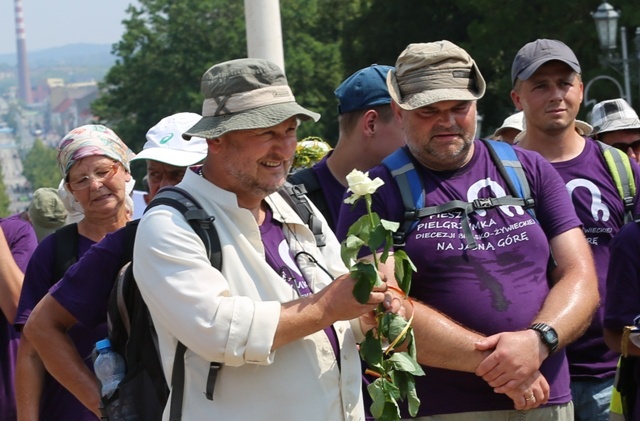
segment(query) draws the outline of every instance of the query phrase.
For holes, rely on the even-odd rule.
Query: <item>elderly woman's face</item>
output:
[[[124,206],[126,193],[125,183],[130,180],[130,176],[119,162],[103,156],[90,156],[80,160],[73,165],[69,171],[67,179],[67,187],[82,207],[86,216],[91,216],[92,212],[96,212],[105,217],[114,215]]]

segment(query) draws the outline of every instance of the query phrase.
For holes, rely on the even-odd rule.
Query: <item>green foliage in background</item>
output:
[[[2,168],[0,166],[0,217],[4,217],[9,216],[9,207],[11,203],[10,198],[6,190],[6,186],[4,182],[4,177]]]
[[[318,135],[334,146],[338,136],[335,88],[354,71],[374,63],[393,65],[400,52],[410,43],[447,39],[465,48],[477,62],[487,82],[487,93],[479,103],[479,113],[484,117],[482,134],[490,134],[514,108],[510,95],[510,70],[513,57],[522,45],[537,38],[555,38],[566,42],[576,53],[582,65],[584,84],[597,75],[606,74],[623,80],[616,70],[600,66],[598,41],[591,13],[601,4],[602,0],[565,0],[560,9],[557,2],[548,0],[500,2],[496,0],[403,0],[395,2],[384,0],[280,0],[286,74],[299,103],[323,115],[318,124],[306,123],[299,128],[299,138]],[[102,85],[103,95],[93,106],[94,114],[111,127],[137,152],[143,147],[145,131],[166,115],[183,111],[200,112],[202,100],[199,90],[201,75],[214,63],[247,56],[243,0],[140,0],[128,9],[129,18],[124,21],[126,31],[121,41],[113,46],[118,62],[108,73]],[[626,25],[630,55],[634,52],[635,27],[640,25],[640,10],[634,0],[616,0],[612,5],[622,13],[620,25]],[[596,83],[589,95],[600,100],[618,97],[619,93],[612,84]],[[640,104],[637,82],[633,82],[634,105]],[[589,107],[583,106],[578,118],[588,120]]]
[[[23,162],[23,173],[25,177],[30,183],[34,191],[39,188],[44,187],[52,187],[57,188],[60,180],[62,176],[58,167],[56,157],[56,150],[46,145],[38,138],[36,138],[32,148],[27,154]]]
[[[209,67],[218,62],[245,55],[244,10],[242,1],[207,0],[189,0],[177,2],[166,0],[140,0],[135,6],[131,5],[128,10],[130,17],[123,22],[126,30],[121,41],[114,45],[114,52],[118,58],[116,63],[110,70],[101,85],[104,94],[92,104],[93,113],[105,124],[114,129],[130,148],[136,152],[141,151],[147,130],[164,117],[179,112],[201,112],[202,100],[199,91],[201,76]],[[145,165],[134,165],[132,171],[135,179],[141,180],[146,170]]]

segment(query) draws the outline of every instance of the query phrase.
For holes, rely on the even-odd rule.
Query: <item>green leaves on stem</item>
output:
[[[364,340],[360,345],[360,355],[369,367],[367,372],[378,378],[368,386],[368,391],[373,400],[370,413],[378,420],[400,420],[399,400],[407,400],[410,416],[416,416],[420,403],[416,393],[414,375],[425,375],[416,359],[416,350],[413,330],[411,326],[412,317],[408,322],[403,316],[388,312],[382,304],[375,309],[376,328],[367,332]],[[373,288],[384,283],[379,274],[380,264],[384,264],[390,255],[393,242],[392,234],[398,229],[398,223],[381,219],[371,208],[372,200],[371,196],[383,182],[378,178],[370,180],[367,173],[354,170],[347,177],[349,191],[354,193],[344,201],[355,205],[360,199],[364,199],[367,212],[351,226],[341,248],[341,258],[350,269],[350,276],[356,280],[353,292],[355,298],[362,304],[367,303]],[[416,269],[405,251],[397,250],[393,252],[394,264],[394,276],[404,296],[408,300],[407,294],[411,287],[412,274]],[[367,247],[371,253],[371,260],[357,260],[362,247]]]

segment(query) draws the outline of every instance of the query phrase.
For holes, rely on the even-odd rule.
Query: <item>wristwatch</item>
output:
[[[544,323],[537,323],[530,326],[529,328],[538,332],[542,341],[549,349],[551,354],[557,350],[559,342],[557,333],[554,328]]]

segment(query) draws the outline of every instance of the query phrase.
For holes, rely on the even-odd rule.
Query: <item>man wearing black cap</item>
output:
[[[340,260],[338,243],[332,232],[326,230],[326,247],[319,248],[311,231],[277,191],[285,182],[296,148],[296,129],[301,120],[318,120],[319,116],[297,104],[283,73],[275,64],[259,59],[238,59],[214,65],[203,75],[201,88],[204,95],[203,118],[183,135],[187,138],[194,136],[207,139],[208,153],[201,170],[187,172],[179,186],[191,193],[213,217],[222,247],[222,270],[211,267],[203,244],[184,218],[172,208],[160,205],[147,212],[140,222],[134,248],[133,271],[154,322],[166,377],[170,378],[176,344],[180,340],[187,348],[185,363],[185,399],[182,413],[185,420],[237,419],[242,420],[358,420],[364,417],[360,383],[361,373],[355,338],[363,333],[358,318],[369,313],[385,299],[386,285],[372,292],[368,304],[360,305],[353,296],[354,281]],[[223,363],[217,378],[212,400],[208,400],[204,393],[211,361]]]
[[[390,105],[391,99],[385,82],[387,74],[393,67],[382,65],[374,65],[357,71],[342,82],[334,92],[338,100],[339,126],[339,139],[334,149],[318,163],[311,168],[296,172],[289,177],[289,181],[294,184],[304,184],[307,191],[307,195],[321,211],[332,229],[335,230],[340,207],[347,188],[346,175],[354,169],[365,171],[379,164],[386,156],[404,144],[404,136],[398,121],[393,116]]]
[[[598,145],[592,138],[582,136],[575,131],[576,116],[583,98],[583,88],[580,65],[573,51],[559,40],[539,39],[523,46],[515,57],[511,73],[513,85],[511,96],[515,106],[525,114],[526,132],[518,144],[523,148],[536,151],[549,161],[560,174],[566,185],[594,257],[602,303],[606,293],[606,274],[609,257],[609,242],[625,222],[625,207]],[[599,306],[585,334],[566,348],[571,377],[571,387],[576,420],[607,420],[610,399],[618,356],[607,348],[603,336],[603,306]],[[632,161],[636,186],[640,182],[637,165]],[[633,212],[637,214],[639,208],[636,195],[633,199]]]

